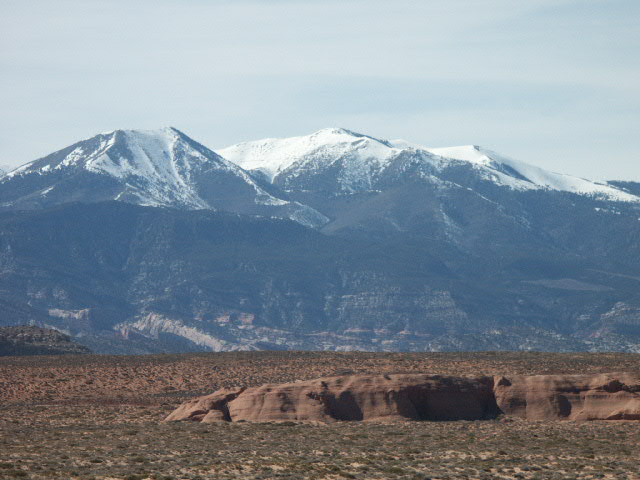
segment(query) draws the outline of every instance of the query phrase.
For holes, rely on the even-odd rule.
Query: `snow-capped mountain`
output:
[[[511,159],[486,149],[474,145],[442,148],[429,148],[402,140],[390,141],[379,139],[340,128],[322,129],[310,135],[279,139],[265,139],[237,144],[217,151],[225,158],[252,172],[258,172],[275,184],[283,186],[287,189],[309,188],[309,177],[315,177],[316,186],[329,187],[326,175],[331,175],[337,189],[344,193],[379,189],[377,182],[384,177],[386,171],[397,170],[399,163],[409,164],[422,166],[420,170],[424,179],[433,181],[435,177],[444,178],[448,169],[464,166],[473,169],[479,179],[516,190],[554,190],[596,197],[612,201],[640,202],[640,198],[612,185],[603,184],[568,175],[555,173]]]
[[[226,350],[272,348],[368,350],[515,349],[570,350],[610,349],[640,352],[640,183],[618,181],[605,184],[549,172],[478,147],[428,148],[402,141],[386,141],[340,129],[326,129],[304,137],[250,142],[221,150],[226,159],[172,128],[149,132],[116,130],[78,143],[15,170],[0,179],[0,325],[35,321],[71,332],[97,352],[111,353],[206,349]]]
[[[356,236],[365,233],[382,239],[408,234],[451,245],[468,252],[477,252],[479,245],[490,246],[557,242],[570,249],[569,240],[578,241],[579,232],[600,241],[603,236],[591,228],[626,229],[624,225],[603,227],[602,222],[614,221],[613,216],[618,216],[626,222],[637,222],[640,215],[640,197],[632,185],[617,183],[605,184],[547,171],[476,146],[429,148],[400,140],[387,141],[341,129],[326,129],[307,136],[249,142],[218,150],[224,157],[282,189],[292,198],[319,211],[330,219],[322,228],[323,233]]]
[[[372,177],[387,166],[391,159],[399,154],[401,149],[395,148],[387,142],[340,128],[329,128],[304,136],[280,139],[266,139],[238,144],[218,151],[222,156],[250,171],[259,172],[272,182],[277,183],[280,178],[301,175],[305,172],[317,172],[333,168],[339,168],[343,186],[346,190],[367,188],[371,187]]]
[[[173,127],[150,131],[130,130],[117,130],[92,137],[11,171],[0,180],[0,208],[39,208],[74,201],[90,202],[116,200],[148,206],[158,206],[188,209],[218,209],[250,214],[274,215],[293,218],[304,224],[314,226],[323,223],[323,216],[307,207],[278,196],[273,187],[256,179],[241,168],[218,155]]]

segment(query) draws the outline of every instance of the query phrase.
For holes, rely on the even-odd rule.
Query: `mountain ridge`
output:
[[[514,189],[528,189],[543,188],[587,195],[599,195],[610,200],[619,201],[640,202],[640,198],[616,187],[612,184],[602,184],[570,175],[551,172],[507,157],[476,145],[468,145],[456,147],[431,148],[403,140],[387,141],[341,128],[327,128],[305,136],[285,138],[271,138],[241,143],[217,150],[222,156],[250,171],[261,171],[272,183],[279,176],[296,167],[300,170],[313,167],[320,167],[319,162],[329,156],[334,163],[340,156],[352,161],[360,160],[369,166],[385,169],[391,162],[391,158],[412,153],[416,159],[430,164],[436,171],[448,166],[453,161],[467,162],[477,167],[484,178]],[[300,173],[291,170],[288,175],[294,176]],[[348,182],[344,190],[350,190]]]
[[[472,145],[438,153],[421,148],[403,147],[343,129],[325,129],[311,136],[290,138],[254,151],[250,161],[267,164],[274,173],[243,169],[172,128],[153,132],[115,131],[71,145],[0,180],[0,300],[8,322],[36,322],[70,331],[98,353],[138,353],[166,351],[273,349],[398,350],[515,349],[639,351],[640,207],[636,182],[613,182],[605,185],[547,172]],[[158,195],[159,202],[145,202],[146,195]],[[192,198],[206,201],[205,209]]]

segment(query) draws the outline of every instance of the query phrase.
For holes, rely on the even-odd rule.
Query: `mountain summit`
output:
[[[276,177],[291,171],[313,168],[327,168],[344,159],[345,169],[354,170],[361,168],[380,168],[388,158],[400,151],[382,140],[341,128],[327,128],[306,136],[277,139],[271,138],[237,144],[219,151],[222,156],[248,170],[262,172],[272,183]]]
[[[258,180],[239,167],[172,127],[156,130],[116,130],[94,136],[11,171],[0,180],[0,207],[15,209],[43,208],[72,201],[90,202],[115,200],[147,206],[157,206],[187,209],[217,209],[249,214],[274,215],[292,218],[311,226],[323,222],[322,214],[278,196],[273,187]]]

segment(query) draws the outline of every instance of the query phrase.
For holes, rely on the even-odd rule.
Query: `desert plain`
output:
[[[229,423],[161,422],[181,402],[223,387],[254,386],[345,374],[422,373],[449,375],[506,375],[573,374],[640,371],[640,354],[582,353],[559,354],[524,352],[430,353],[233,352],[136,356],[67,355],[0,358],[0,478],[127,480],[245,479],[388,479],[640,479],[640,421],[529,421],[505,417],[483,421],[377,423],[347,422],[319,425],[292,423]]]

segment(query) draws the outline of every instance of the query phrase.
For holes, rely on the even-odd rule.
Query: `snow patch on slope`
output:
[[[308,206],[294,201],[295,210],[290,214],[289,218],[303,225],[311,228],[315,228],[320,225],[324,225],[330,222],[330,219],[316,210]]]
[[[207,208],[206,202],[201,199],[190,181],[191,173],[194,169],[210,162],[202,153],[181,143],[179,134],[175,129],[167,128],[155,131],[124,131],[113,133],[101,149],[86,160],[85,166],[87,170],[106,174],[115,178],[128,180],[143,185],[142,195],[146,195],[146,205],[163,205],[169,199],[193,208]],[[126,146],[130,153],[126,156],[110,151],[115,144],[118,133],[122,135]]]

